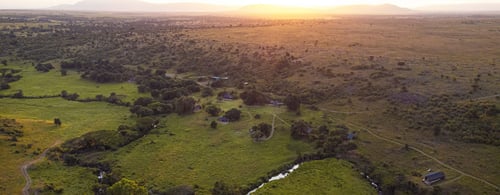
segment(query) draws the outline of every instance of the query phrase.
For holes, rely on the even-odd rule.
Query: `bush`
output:
[[[224,117],[228,118],[231,122],[236,121],[238,121],[240,119],[241,111],[235,108],[233,108],[231,109],[225,113]]]

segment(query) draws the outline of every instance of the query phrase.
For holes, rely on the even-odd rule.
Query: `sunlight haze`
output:
[[[315,0],[304,1],[302,0],[242,0],[240,1],[226,0],[156,0],[144,0],[145,2],[156,3],[185,3],[189,2],[213,4],[235,6],[241,6],[255,4],[270,4],[290,6],[309,7],[339,6],[343,5],[364,4],[392,4],[407,8],[418,8],[424,6],[446,4],[477,3],[498,3],[498,0],[485,0],[481,1],[467,0],[463,0],[459,1],[455,0],[422,0],[418,1],[410,0],[337,0],[333,1]],[[32,9],[45,8],[62,4],[73,4],[79,2],[79,0],[19,0],[15,1],[9,0],[0,0],[0,9]]]

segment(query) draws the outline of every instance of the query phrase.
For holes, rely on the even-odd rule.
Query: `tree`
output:
[[[241,189],[240,189],[236,186],[227,184],[221,181],[217,181],[214,185],[212,192],[213,195],[235,195],[244,194]]]
[[[68,92],[66,90],[62,90],[60,95],[61,95],[62,98],[66,98],[68,96]]]
[[[212,116],[218,116],[221,111],[221,109],[214,105],[209,105],[208,107],[207,105],[206,112]]]
[[[0,85],[0,90],[10,89],[10,85],[9,84],[5,82],[1,82]]]
[[[134,105],[146,106],[154,101],[153,100],[153,99],[149,97],[139,97],[138,99],[134,101]]]
[[[181,115],[184,114],[190,114],[193,112],[196,101],[191,97],[184,96],[175,100],[175,112]]]
[[[224,117],[228,118],[230,122],[234,121],[238,121],[240,119],[241,111],[235,108],[233,108],[231,109],[225,113]]]
[[[136,181],[130,180],[126,178],[122,178],[121,180],[117,182],[107,189],[107,194],[112,195],[126,195],[124,194],[133,195],[147,195],[148,193],[145,187],[138,185]]]
[[[289,110],[294,111],[298,111],[300,108],[300,104],[301,102],[299,97],[294,95],[289,95],[285,98],[284,102]]]
[[[158,122],[154,118],[150,117],[141,117],[143,118],[138,118],[136,121],[136,125],[135,129],[142,132],[147,132],[154,128],[155,126]]]
[[[5,66],[7,65],[7,60],[4,59],[0,62]]]
[[[11,96],[14,98],[23,98],[24,96],[23,91],[21,90],[19,90]]]
[[[216,121],[212,121],[210,125],[212,127],[210,128],[216,129],[218,124]]]
[[[212,89],[207,87],[208,88],[203,88],[201,92],[201,95],[202,97],[206,97],[213,96],[213,91]]]
[[[299,139],[304,138],[308,136],[311,130],[311,129],[307,123],[303,120],[301,120],[293,123],[291,127],[291,136],[295,139]]]
[[[252,127],[251,137],[256,140],[257,140],[269,137],[272,131],[272,125],[265,123],[260,123],[259,125],[255,126]]]
[[[240,94],[241,99],[243,100],[246,105],[263,105],[269,103],[268,98],[263,94],[255,90],[249,90],[251,91],[246,91]]]
[[[66,76],[67,74],[67,70],[65,69],[61,69],[60,73],[61,71],[61,76]]]
[[[54,118],[54,124],[57,126],[61,126],[62,124],[61,120],[58,118]]]

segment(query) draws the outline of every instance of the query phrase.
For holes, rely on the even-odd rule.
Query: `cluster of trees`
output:
[[[240,119],[241,115],[241,111],[235,108],[233,108],[231,109],[226,112],[225,111],[224,117],[228,119],[230,119],[228,120],[232,122],[234,121],[238,121]]]
[[[269,102],[269,98],[265,95],[262,93],[258,91],[253,89],[254,90],[247,90],[240,94],[240,97],[246,105],[261,105],[268,104]]]
[[[292,138],[297,139],[308,139],[310,134],[312,133],[312,129],[311,124],[303,120],[298,120],[300,121],[294,121],[290,129]]]
[[[72,69],[77,70],[82,73],[81,76],[82,78],[91,80],[97,82],[102,83],[119,82],[128,81],[134,77],[134,71],[123,66],[123,65],[112,63],[108,60],[101,60],[103,59],[95,60],[89,60],[85,59],[77,59],[70,61],[61,61],[61,69],[63,70]]]
[[[252,138],[257,141],[267,138],[271,135],[272,129],[272,125],[265,123],[261,123],[257,125],[252,127],[250,133]]]
[[[435,136],[442,136],[449,135],[457,137],[465,142],[489,144],[499,146],[500,144],[500,135],[497,130],[500,128],[500,120],[498,120],[500,111],[495,104],[482,102],[474,102],[454,103],[449,96],[436,96],[430,98],[428,101],[421,103],[417,106],[409,105],[395,105],[389,108],[386,112],[397,116],[409,122],[411,128],[417,130],[431,130]]]
[[[1,68],[0,71],[0,90],[3,90],[10,89],[10,87],[9,83],[17,81],[21,79],[22,77],[23,76],[16,74],[22,71],[8,68]]]
[[[53,69],[56,68],[50,63],[45,63],[47,64],[42,63],[38,63],[35,67],[36,70],[40,72],[48,72]]]

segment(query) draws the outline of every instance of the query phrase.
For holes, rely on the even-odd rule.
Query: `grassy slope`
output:
[[[294,160],[299,152],[307,152],[312,150],[309,145],[300,141],[291,140],[288,129],[283,129],[283,123],[276,122],[277,130],[271,140],[260,143],[254,143],[249,136],[248,130],[251,126],[261,122],[272,123],[272,113],[279,113],[285,110],[277,108],[264,107],[262,108],[244,108],[241,121],[225,125],[219,124],[218,129],[210,129],[209,124],[212,119],[206,120],[207,113],[200,113],[183,117],[172,115],[166,118],[166,128],[159,130],[161,134],[151,134],[130,145],[119,150],[110,160],[116,160],[118,169],[125,176],[145,183],[147,187],[160,186],[167,188],[179,185],[190,185],[197,184],[200,188],[197,193],[207,194],[215,182],[220,180],[238,185],[242,185],[257,181],[258,178],[264,176],[270,171]],[[249,112],[252,116],[258,113],[263,117],[257,121],[249,117]],[[242,103],[238,101],[222,103],[224,108],[228,105]],[[165,131],[175,134],[169,136]]]
[[[273,181],[267,184],[262,188],[258,190],[255,194],[364,194],[376,194],[376,191],[365,181],[361,178],[357,172],[352,169],[352,165],[345,161],[334,159],[324,159],[326,160],[315,161],[303,163],[297,170],[293,172],[287,177],[281,180]]]

